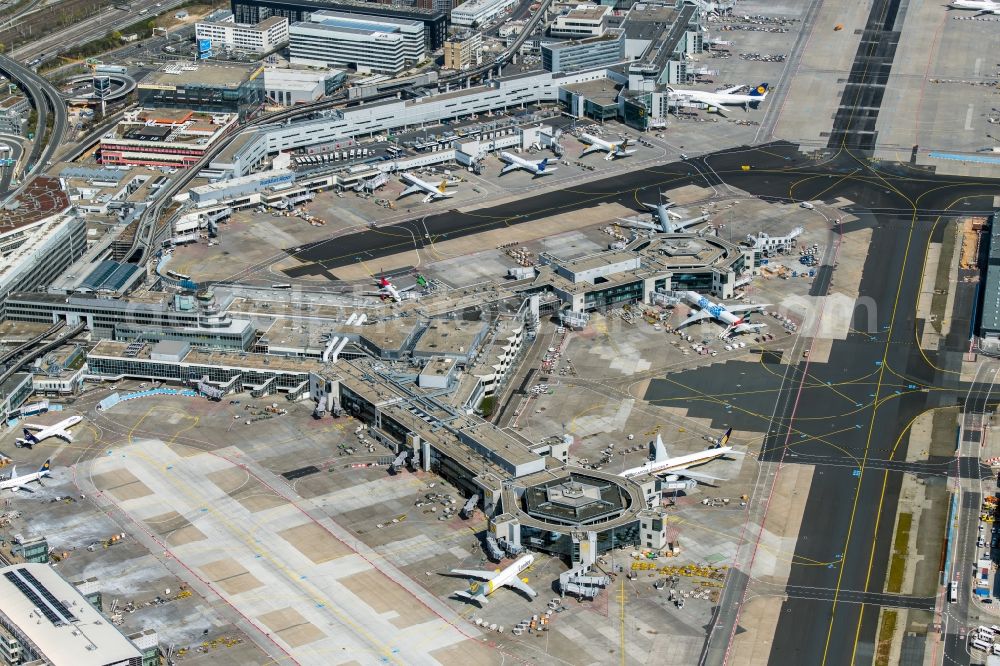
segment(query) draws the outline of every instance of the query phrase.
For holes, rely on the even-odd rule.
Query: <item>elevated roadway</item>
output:
[[[65,322],[59,322],[41,334],[25,342],[9,352],[0,357],[0,366],[6,366],[11,360],[16,358],[32,347],[38,344],[53,334],[65,327]]]
[[[68,114],[60,92],[51,84],[37,73],[5,55],[0,55],[0,72],[4,73],[10,80],[17,82],[30,100],[37,113],[38,120],[34,140],[34,145],[28,157],[26,175],[33,175],[45,167],[59,148],[68,125]],[[52,131],[47,129],[50,112],[52,116]]]
[[[13,362],[0,376],[0,384],[7,381],[11,377],[22,367],[27,363],[31,362],[52,350],[66,343],[86,329],[86,322],[81,322],[61,335],[57,338],[33,350],[29,351],[23,356]]]

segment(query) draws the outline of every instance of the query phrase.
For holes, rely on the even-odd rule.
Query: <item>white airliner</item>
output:
[[[19,438],[15,440],[15,445],[19,448],[32,448],[32,446],[52,437],[56,437],[69,442],[73,441],[72,435],[69,431],[69,428],[77,424],[84,419],[80,416],[71,416],[51,426],[45,426],[27,423],[23,424],[23,430],[24,438]]]
[[[631,150],[627,149],[629,142],[628,137],[619,142],[609,142],[595,136],[583,132],[579,138],[588,145],[581,154],[581,157],[594,152],[606,152],[605,160],[611,160],[636,154],[636,150]]]
[[[383,300],[391,300],[395,302],[399,302],[406,298],[416,298],[416,295],[412,295],[408,293],[419,285],[415,284],[401,289],[397,287],[386,278],[383,277],[378,280],[379,291],[375,292],[366,292],[366,295],[378,296]]]
[[[547,167],[548,157],[538,162],[527,160],[508,152],[501,152],[500,157],[506,164],[501,171],[500,176],[514,170],[523,169],[537,176],[547,175],[557,170],[557,167]]]
[[[655,204],[643,203],[643,205],[652,211],[653,220],[649,222],[624,218],[619,219],[628,226],[655,231],[662,233],[679,233],[690,227],[707,220],[709,216],[705,215],[694,218],[683,220],[681,215],[669,209],[675,205],[672,201],[664,204]]]
[[[454,575],[478,579],[471,581],[467,591],[455,591],[454,595],[482,605],[488,602],[487,597],[500,587],[507,586],[514,588],[531,598],[537,597],[537,593],[518,576],[534,562],[534,555],[528,554],[519,558],[502,570],[494,571],[453,569],[450,573]],[[479,583],[481,579],[485,583]]]
[[[949,9],[969,10],[978,11],[980,15],[987,14],[1000,14],[1000,2],[993,0],[954,0],[947,5]]]
[[[728,445],[732,430],[731,427],[720,440],[718,446],[698,452],[670,458],[660,435],[657,435],[653,460],[647,462],[640,466],[626,470],[620,473],[621,477],[628,478],[650,474],[657,475],[679,473],[676,475],[703,481],[717,481],[719,478],[690,471],[689,468],[700,465],[729,454],[741,454]]]
[[[403,190],[397,198],[401,198],[410,194],[421,192],[427,193],[423,199],[423,203],[428,203],[443,198],[450,198],[454,194],[446,192],[449,184],[448,179],[443,180],[436,186],[421,179],[416,176],[409,173],[402,173],[400,177],[403,182],[410,186]]]
[[[38,482],[41,486],[41,478],[51,477],[50,468],[51,465],[50,460],[46,460],[44,464],[39,468],[37,472],[18,477],[16,474],[16,467],[12,468],[11,473],[11,479],[0,482],[0,490],[10,490],[14,492],[23,491],[31,493],[35,492],[26,485],[32,482]]]
[[[713,319],[720,322],[727,327],[720,337],[724,338],[734,334],[755,332],[767,327],[764,323],[752,323],[734,313],[758,311],[768,306],[764,304],[752,304],[728,306],[714,303],[697,293],[692,291],[679,292],[679,297],[689,304],[698,308],[698,312],[693,313],[677,327],[678,329],[698,321],[706,319]]]
[[[746,111],[751,107],[755,108],[759,102],[766,98],[770,84],[765,82],[758,85],[746,94],[738,94],[734,92],[744,86],[737,86],[719,91],[711,92],[696,90],[684,90],[667,87],[669,97],[676,101],[688,101],[699,102],[715,110],[719,115],[726,116],[720,107],[730,105],[742,105]]]

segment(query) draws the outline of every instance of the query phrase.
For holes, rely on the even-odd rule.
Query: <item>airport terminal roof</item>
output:
[[[315,359],[239,352],[226,352],[192,348],[180,362],[186,365],[193,366],[216,366],[235,369],[260,370],[277,372],[306,373],[317,369],[321,366]],[[126,353],[132,343],[121,341],[102,340],[87,354],[91,356],[129,360],[151,361],[152,346],[147,344],[138,349],[132,346],[132,351]]]
[[[232,63],[226,64],[199,62],[195,65],[184,60],[167,64],[159,70],[151,72],[139,84],[140,88],[151,86],[203,86],[223,88],[237,88],[261,71],[261,66],[254,64],[244,64]]]
[[[607,78],[599,79],[561,86],[562,88],[582,96],[592,101],[606,105],[616,103],[619,92],[621,86]]]
[[[117,292],[124,288],[135,274],[140,270],[140,266],[133,264],[125,264],[114,261],[106,260],[101,262],[83,280],[80,286],[95,291],[108,291]]]
[[[482,338],[488,326],[487,322],[441,319],[435,319],[430,321],[428,326],[420,336],[414,347],[414,353],[422,355],[469,355]]]
[[[43,654],[47,663],[57,666],[101,666],[112,663],[130,663],[141,658],[141,653],[120,631],[83,597],[81,593],[49,566],[42,564],[18,564],[0,569],[0,612],[24,634]]]

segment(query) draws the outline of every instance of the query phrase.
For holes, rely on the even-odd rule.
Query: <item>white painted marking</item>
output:
[[[980,75],[981,67],[983,59],[981,57],[976,59],[974,67],[974,73],[973,71],[974,76],[978,77]]]
[[[965,130],[972,130],[973,104],[969,103],[966,115]]]

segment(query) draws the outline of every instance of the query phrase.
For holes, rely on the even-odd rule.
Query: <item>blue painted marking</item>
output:
[[[991,157],[987,155],[941,152],[931,151],[928,156],[935,158],[949,160],[985,164],[1000,165],[1000,157]]]
[[[917,388],[918,387],[914,384],[909,384],[907,387],[907,388],[912,390]]]
[[[829,569],[830,569],[834,568],[834,564],[832,563],[827,565]]]
[[[842,559],[843,555],[842,553],[837,553],[835,557],[835,559],[839,560]]]
[[[862,425],[860,424],[856,424],[856,429],[861,429],[862,427]]]
[[[208,509],[204,507],[199,510],[202,512],[207,512],[208,510]]]
[[[860,477],[861,474],[860,469],[854,469],[852,472],[852,476],[856,477]]]
[[[882,361],[876,361],[875,363],[876,367],[881,367],[882,365]]]
[[[900,395],[902,391],[896,390],[894,392],[895,395]]]

